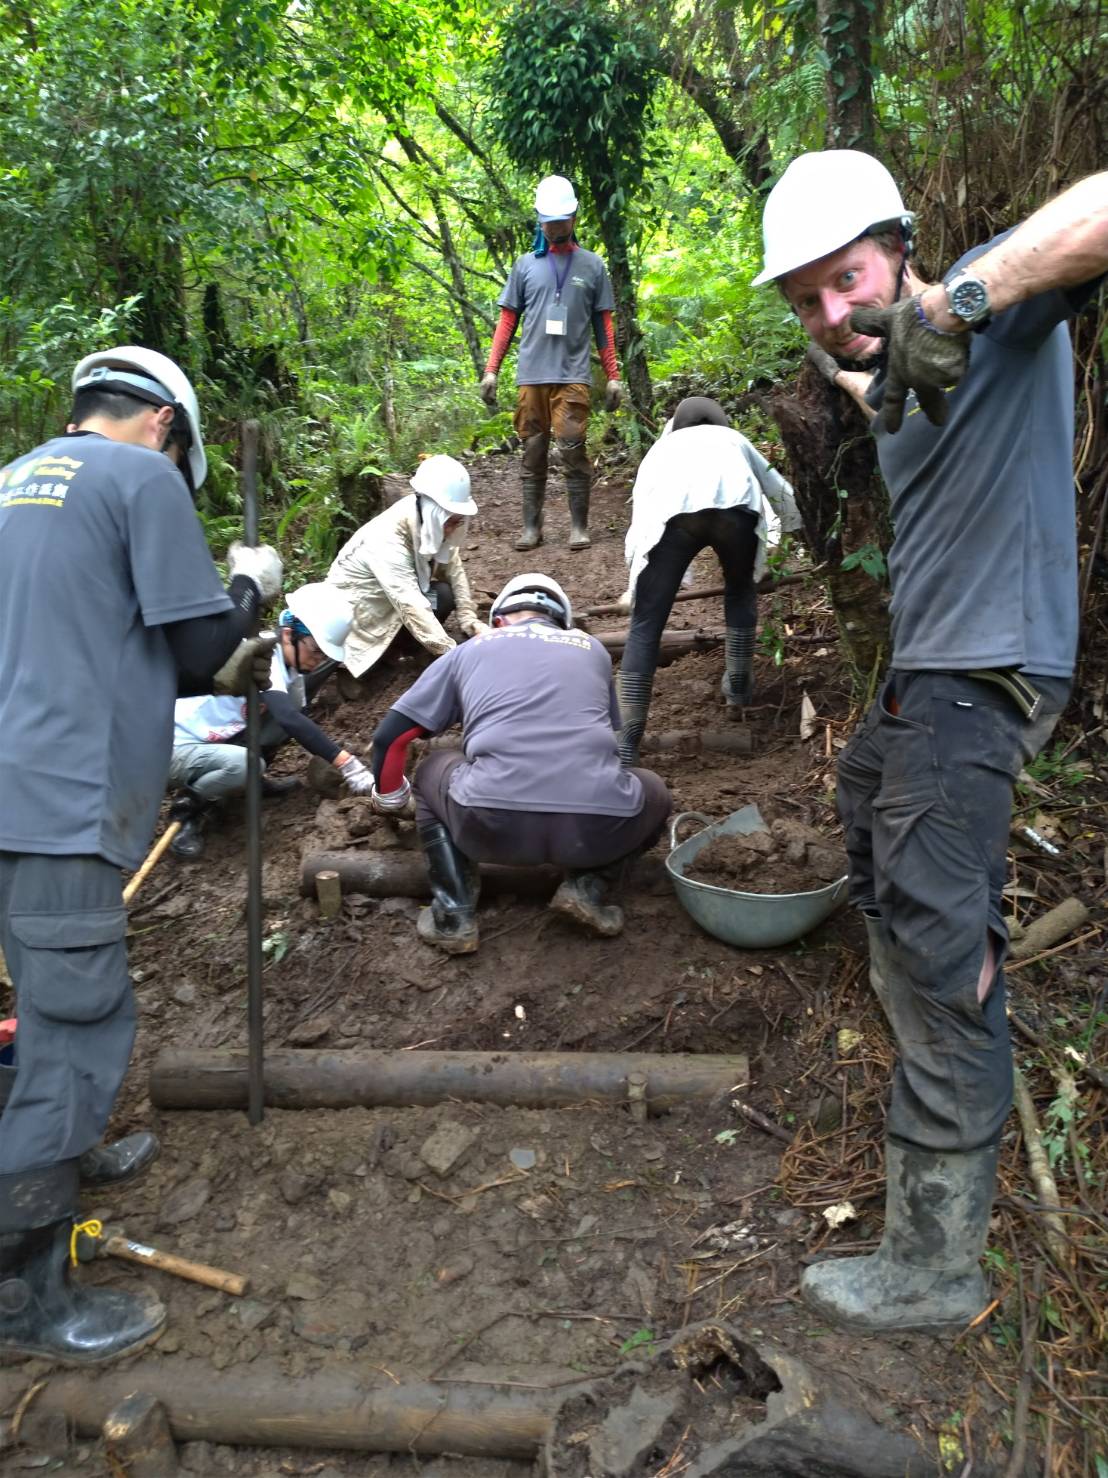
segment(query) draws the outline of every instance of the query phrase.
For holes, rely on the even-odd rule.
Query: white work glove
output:
[[[618,607],[618,613],[622,615],[629,615],[633,604],[633,592],[629,587],[621,595],[616,603]]]
[[[414,800],[410,783],[407,779],[404,779],[400,788],[395,791],[383,794],[377,791],[375,782],[371,785],[370,795],[372,809],[378,814],[388,816],[407,815],[414,814]]]
[[[622,382],[618,379],[608,379],[604,402],[604,409],[609,412],[615,412],[620,406],[622,402],[623,389]]]
[[[492,629],[490,625],[479,620],[472,623],[468,630],[467,634],[471,637],[477,637],[489,633]]]
[[[271,664],[272,654],[277,642],[277,635],[273,632],[266,632],[242,640],[213,678],[213,693],[224,695],[245,696],[252,684],[260,691],[271,687]]]
[[[497,409],[497,391],[498,377],[496,372],[489,371],[484,374],[479,385],[479,396],[490,409]]]
[[[373,790],[373,776],[366,766],[355,756],[348,756],[341,764],[342,754],[333,762],[351,793],[357,795],[371,795]]]
[[[269,606],[280,597],[283,586],[283,566],[281,558],[276,549],[267,545],[249,546],[236,541],[229,548],[227,558],[230,577],[241,575],[253,581],[258,589],[262,605]]]

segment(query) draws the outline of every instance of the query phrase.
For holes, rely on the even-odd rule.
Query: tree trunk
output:
[[[872,52],[871,27],[876,22],[871,0],[869,10],[865,0],[817,0],[817,13],[820,36],[829,62],[825,90],[827,112],[826,147],[860,149],[870,153],[876,152],[872,87]]]
[[[643,338],[637,315],[637,298],[623,214],[608,204],[608,191],[593,172],[589,184],[597,214],[615,299],[615,321],[617,346],[631,403],[638,420],[648,428],[654,428],[653,395]]]

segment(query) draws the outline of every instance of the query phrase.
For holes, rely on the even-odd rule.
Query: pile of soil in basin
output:
[[[846,854],[818,832],[798,821],[788,818],[770,821],[768,830],[718,836],[702,849],[683,873],[686,878],[719,887],[760,894],[788,894],[815,890],[840,878],[847,870]]]

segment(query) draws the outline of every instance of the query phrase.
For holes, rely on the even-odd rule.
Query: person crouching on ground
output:
[[[459,552],[469,519],[477,514],[467,470],[452,457],[437,455],[425,459],[409,482],[413,491],[361,527],[342,548],[328,571],[327,583],[344,594],[354,607],[353,625],[345,645],[345,666],[354,677],[361,678],[380,660],[403,628],[434,657],[450,651],[456,643],[443,627],[448,617],[455,612],[462,634],[469,637],[486,629],[478,616]]]
[[[756,580],[766,571],[767,511],[786,533],[801,526],[790,485],[731,424],[715,400],[695,396],[680,402],[669,426],[641,463],[634,486],[632,520],[624,545],[630,570],[631,625],[617,681],[621,718],[619,753],[622,764],[636,765],[648,715],[660,641],[683,576],[697,554],[710,546],[719,558],[725,582],[725,670],[721,687],[727,707],[737,710],[753,701],[753,658],[757,620]]]
[[[598,934],[611,938],[623,930],[623,912],[610,898],[626,862],[655,843],[672,806],[664,781],[648,770],[620,768],[616,745],[618,714],[609,655],[597,639],[574,628],[570,601],[558,583],[540,572],[514,576],[497,595],[489,612],[493,630],[434,662],[383,717],[374,736],[372,804],[382,815],[411,809],[412,788],[404,777],[404,753],[411,740],[462,724],[464,750],[433,752],[420,763],[413,782],[417,825],[431,880],[432,904],[420,913],[416,929],[423,940],[451,954],[471,953],[478,945],[479,863],[557,867],[568,873],[549,906]]]
[[[291,593],[279,620],[278,643],[272,655],[270,686],[262,697],[261,744],[265,763],[290,737],[310,754],[320,756],[337,770],[353,794],[369,794],[371,774],[362,761],[328,735],[306,714],[319,677],[343,657],[343,645],[354,619],[350,602],[323,582],[308,584]],[[210,695],[176,701],[174,743],[169,782],[183,793],[170,810],[182,826],[169,847],[180,860],[197,860],[204,851],[204,822],[220,799],[246,790],[245,701],[231,697]],[[299,786],[294,776],[275,780],[263,774],[262,795],[277,796]]]

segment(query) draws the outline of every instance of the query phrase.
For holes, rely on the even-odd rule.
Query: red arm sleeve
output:
[[[427,731],[419,726],[415,726],[402,733],[389,745],[376,776],[377,789],[382,794],[390,794],[401,788],[404,781],[408,747],[412,741],[425,735]]]
[[[595,337],[602,366],[608,379],[619,379],[620,375],[615,346],[616,342],[612,310],[601,310],[593,315]]]
[[[498,373],[511,342],[519,319],[519,314],[513,310],[503,307],[500,311],[500,317],[494,333],[486,366],[485,373]]]

